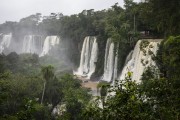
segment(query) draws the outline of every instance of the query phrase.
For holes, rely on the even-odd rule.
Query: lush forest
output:
[[[88,10],[83,10],[81,13],[69,16],[66,16],[61,13],[52,13],[48,16],[43,16],[39,13],[23,18],[18,22],[14,22],[8,21],[0,25],[0,33],[13,33],[13,38],[16,42],[21,39],[20,37],[28,34],[43,35],[60,35],[72,49],[65,49],[68,53],[65,59],[71,62],[74,66],[78,66],[83,40],[86,36],[98,36],[99,51],[96,70],[92,77],[95,78],[103,74],[105,48],[107,39],[110,38],[115,42],[118,49],[118,71],[121,71],[127,55],[134,47],[137,41],[142,38],[160,38],[164,40],[160,43],[157,55],[153,57],[157,67],[151,65],[143,74],[141,83],[137,83],[131,80],[131,72],[129,72],[125,80],[117,81],[115,86],[111,86],[106,83],[99,83],[98,88],[101,96],[94,97],[89,94],[90,90],[81,86],[81,81],[69,73],[73,73],[66,70],[59,72],[59,69],[64,69],[59,60],[63,56],[58,56],[51,50],[51,56],[40,57],[35,54],[18,54],[14,52],[7,54],[0,54],[0,119],[5,120],[50,120],[54,119],[61,120],[143,120],[180,120],[180,30],[180,0],[147,0],[144,2],[136,3],[131,0],[124,0],[124,7],[119,6],[117,2],[109,8],[100,11]],[[61,107],[61,111],[58,111],[57,107]],[[144,36],[143,32],[149,33]]]

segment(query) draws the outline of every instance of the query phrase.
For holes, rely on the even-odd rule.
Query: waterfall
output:
[[[133,50],[131,51],[130,52],[126,58],[125,62],[125,66],[132,58]]]
[[[49,50],[51,50],[53,46],[58,45],[60,42],[60,37],[56,36],[47,36],[44,42],[42,53],[41,52],[40,56],[43,56],[49,53]]]
[[[5,48],[9,48],[10,44],[11,44],[12,34],[11,33],[9,34],[3,35],[2,40],[2,42],[0,44],[0,53],[2,53],[3,52]]]
[[[39,56],[43,56],[49,53],[49,50],[53,48],[52,47],[58,44],[59,44],[60,40],[61,39],[57,36],[47,36],[45,40],[42,39],[42,36],[38,35],[28,35],[24,36],[23,42],[22,40],[20,43],[17,43],[17,41],[11,41],[12,37],[12,36],[11,32],[10,34],[5,34],[7,35],[0,34],[0,39],[1,37],[0,44],[0,53],[1,53],[6,49],[4,48],[9,48],[8,50],[12,52],[13,51],[15,51],[19,53],[35,53],[39,55]],[[10,48],[10,44],[14,46],[12,46]],[[22,48],[19,46],[22,45]]]
[[[115,56],[114,68],[113,75],[113,79],[112,80],[114,84],[114,81],[117,79],[118,75],[117,77],[118,68],[117,70],[118,64],[118,54],[119,44],[118,44]]]
[[[95,71],[96,66],[95,62],[97,62],[98,52],[98,44],[96,40],[96,38],[94,38],[94,41],[92,47],[90,61],[89,72],[87,76],[88,76],[88,78],[89,80],[91,76]]]
[[[115,78],[116,80],[117,74],[117,64],[118,58],[117,54],[118,50],[117,49],[115,53],[114,50],[115,52],[115,46],[113,42],[112,43],[111,39],[108,39],[106,45],[105,55],[104,68],[104,75],[103,73],[102,80],[105,81],[110,82],[114,80]]]
[[[125,76],[126,78],[128,72],[132,72],[132,80],[135,80],[136,82],[140,82],[141,78],[142,75],[145,70],[148,66],[155,65],[155,63],[152,59],[152,57],[151,53],[153,53],[155,56],[158,49],[158,44],[162,41],[160,40],[145,40],[149,42],[149,44],[142,50],[140,50],[140,46],[143,40],[139,40],[136,44],[134,49],[132,53],[131,51],[127,57],[125,65],[118,79],[121,80],[125,79]]]
[[[90,79],[91,75],[95,72],[96,65],[95,63],[97,62],[98,52],[98,45],[96,37],[86,36],[88,37],[85,37],[82,48],[81,53],[80,64],[78,69],[75,73],[74,71],[74,74],[86,77],[88,79]]]
[[[40,54],[42,50],[43,42],[42,37],[37,35],[27,35],[24,37],[23,44],[22,53],[35,53],[39,55]]]

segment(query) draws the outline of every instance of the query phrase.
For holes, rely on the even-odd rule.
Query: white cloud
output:
[[[0,23],[2,23],[6,21],[17,21],[24,17],[26,17],[32,14],[34,14],[38,12],[42,13],[44,15],[48,15],[52,12],[56,12],[54,13],[60,12],[66,15],[75,14],[80,12],[85,9],[92,9],[99,10],[108,8],[113,5],[117,2],[122,6],[123,6],[123,0],[1,0],[0,3]],[[134,0],[137,1],[139,0]]]

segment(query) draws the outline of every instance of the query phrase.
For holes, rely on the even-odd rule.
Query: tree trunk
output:
[[[43,103],[44,96],[46,84],[46,82],[44,82],[43,93],[42,92],[41,104]]]

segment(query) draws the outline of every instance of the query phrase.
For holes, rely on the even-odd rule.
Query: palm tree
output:
[[[100,82],[97,86],[97,94],[100,92],[101,102],[102,102],[102,106],[104,109],[105,97],[106,97],[109,86],[109,83],[104,82]],[[99,91],[99,90],[100,90],[100,91]]]
[[[41,70],[43,76],[44,82],[43,91],[41,101],[41,105],[43,103],[44,95],[46,87],[46,84],[49,80],[54,78],[54,67],[53,67],[49,65],[49,66],[42,67]]]

